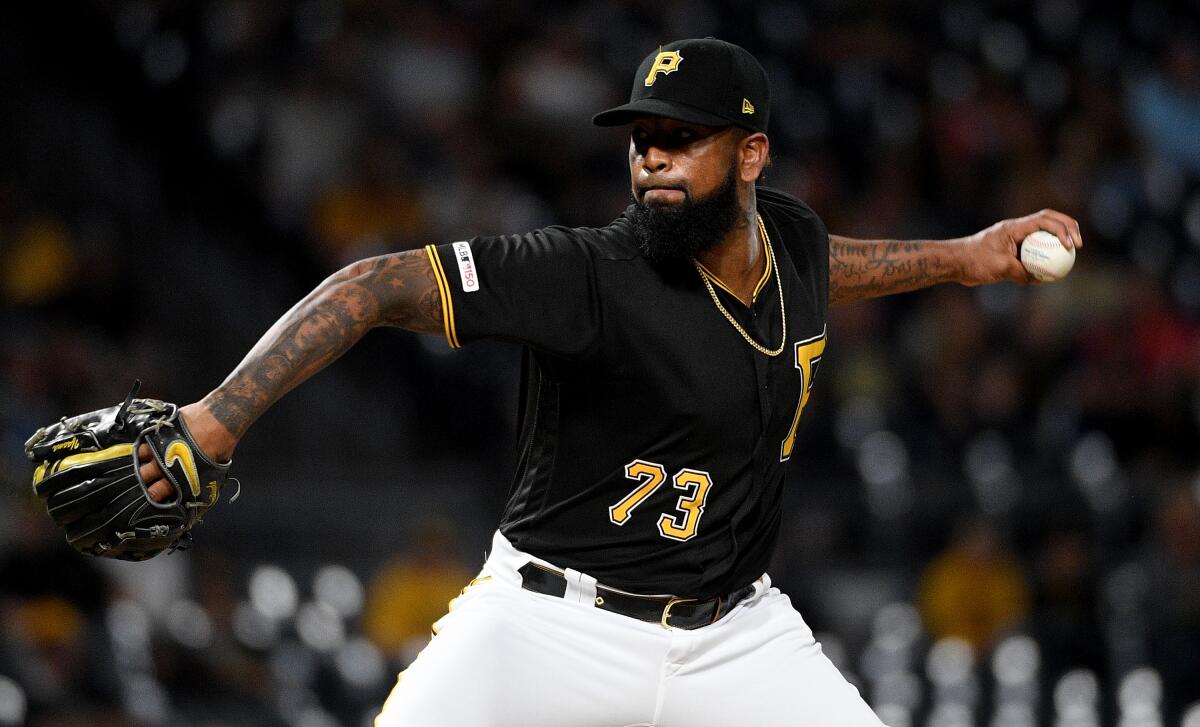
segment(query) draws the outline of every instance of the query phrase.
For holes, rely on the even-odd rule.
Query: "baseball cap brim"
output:
[[[594,116],[592,120],[595,125],[606,127],[625,125],[643,116],[658,116],[708,126],[721,127],[734,125],[731,121],[721,116],[689,106],[680,102],[653,98],[641,98],[626,104],[602,111]]]

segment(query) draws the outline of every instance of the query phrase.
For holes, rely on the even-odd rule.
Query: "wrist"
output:
[[[952,281],[964,285],[970,286],[978,284],[973,271],[973,251],[976,241],[974,235],[947,240],[945,247]]]
[[[207,457],[215,462],[226,462],[230,460],[238,442],[237,438],[216,419],[202,400],[180,408],[180,412],[192,437],[199,448]]]

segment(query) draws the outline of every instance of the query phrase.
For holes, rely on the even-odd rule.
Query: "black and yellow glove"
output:
[[[176,405],[152,399],[133,398],[140,386],[138,382],[122,404],[68,418],[37,431],[25,444],[26,455],[34,463],[33,486],[53,520],[65,530],[68,543],[81,553],[137,562],[184,546],[191,538],[190,531],[216,502],[228,481],[238,482],[227,475],[232,462],[214,463],[201,452],[188,431]],[[147,444],[156,462],[175,488],[171,501],[154,502],[141,476],[138,452],[141,443]]]

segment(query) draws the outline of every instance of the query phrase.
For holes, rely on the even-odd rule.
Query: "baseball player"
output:
[[[827,345],[826,306],[947,283],[1031,282],[1018,259],[1018,244],[1030,232],[1047,229],[1067,247],[1082,246],[1077,221],[1051,210],[1001,222],[966,238],[941,241],[856,240],[829,235],[816,213],[792,195],[755,184],[769,160],[767,75],[752,55],[738,46],[710,38],[672,42],[649,54],[636,71],[629,102],[594,116],[598,126],[628,125],[632,204],[606,228],[551,227],[520,235],[481,237],[358,261],[332,275],[280,319],[218,388],[180,412],[195,443],[214,462],[226,462],[252,422],[285,393],[342,354],[373,326],[393,326],[445,337],[454,349],[484,337],[519,342],[525,351],[520,447],[511,493],[484,568],[435,626],[435,637],[399,680],[378,718],[378,727],[579,726],[879,725],[879,719],[825,656],[802,617],[765,574],[779,531],[786,466]],[[141,475],[156,500],[170,496],[173,488],[143,442]],[[789,486],[804,488],[803,468],[792,468]]]

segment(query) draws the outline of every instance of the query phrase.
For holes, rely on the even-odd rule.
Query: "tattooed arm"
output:
[[[1034,280],[1019,262],[1019,245],[1026,235],[1040,228],[1054,233],[1066,247],[1083,247],[1078,222],[1066,215],[1052,210],[1044,210],[1025,217],[1001,221],[969,237],[949,240],[904,241],[886,240],[858,240],[834,235],[830,235],[830,303],[837,304],[915,290],[942,283],[955,282],[972,286],[1008,280],[1030,284]]]
[[[440,333],[443,329],[442,306],[432,268],[425,251],[413,250],[362,260],[337,271],[288,311],[268,330],[224,382],[200,401],[182,408],[181,413],[201,449],[212,458],[226,461],[249,426],[283,395],[341,356],[372,327],[393,326],[424,333]],[[144,446],[142,473],[156,499],[163,500],[172,490]]]

